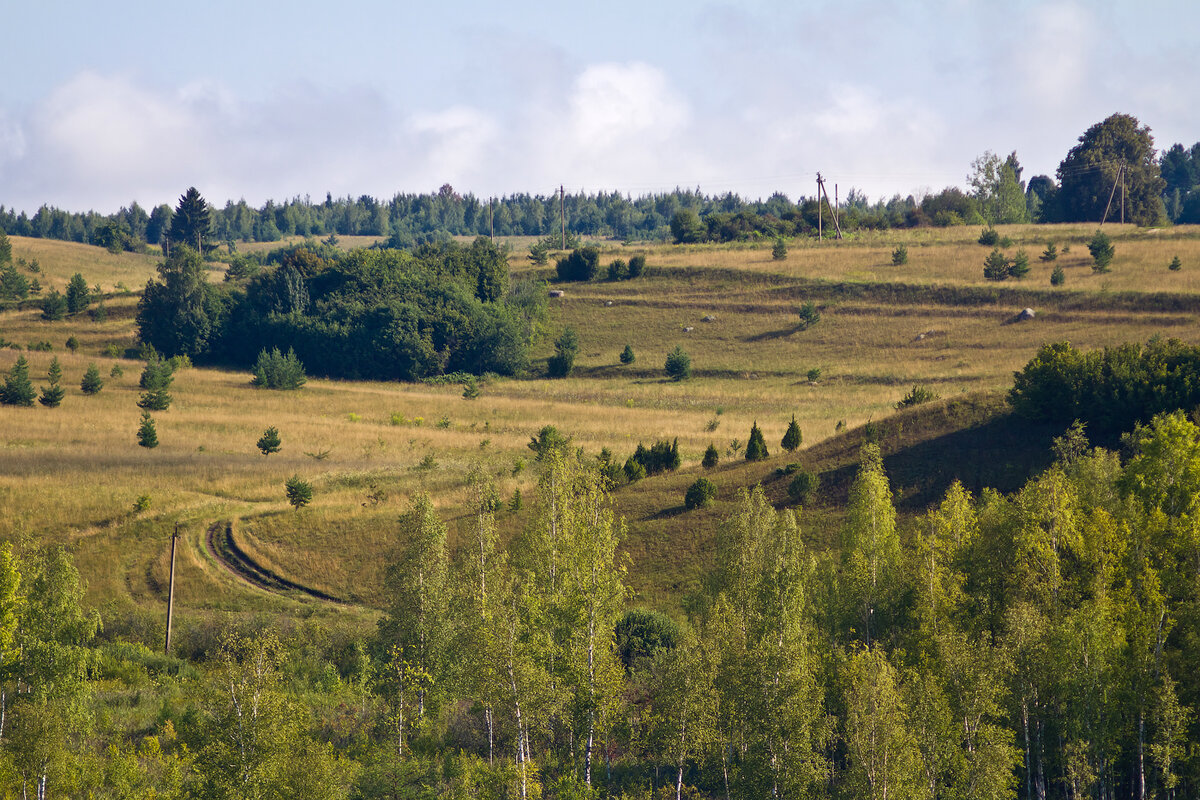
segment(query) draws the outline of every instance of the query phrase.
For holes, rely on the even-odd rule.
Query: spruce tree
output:
[[[788,254],[786,243],[783,238],[778,238],[775,242],[772,251],[772,258],[778,261],[785,260]]]
[[[1093,272],[1098,273],[1107,273],[1115,253],[1115,248],[1110,238],[1098,229],[1087,245],[1093,260]]]
[[[1065,281],[1065,272],[1061,265],[1056,264],[1050,276],[1050,282],[1052,286],[1061,286]]]
[[[32,406],[36,393],[29,378],[28,363],[26,359],[22,354],[14,364],[6,378],[4,386],[0,394],[0,402],[7,405],[26,406]]]
[[[57,357],[53,357],[47,375],[49,386],[42,387],[39,401],[43,406],[52,408],[60,405],[66,391],[61,386],[62,371]]]
[[[1172,271],[1178,271],[1181,269],[1182,265],[1180,258],[1176,255],[1168,265],[1168,269]]]
[[[781,442],[781,447],[788,452],[792,452],[796,450],[802,442],[802,433],[793,415],[790,423]]]
[[[279,452],[281,448],[281,440],[277,428],[273,426],[267,428],[259,439],[257,440],[256,445],[264,456]]]
[[[705,451],[702,462],[702,467],[706,469],[711,469],[716,467],[719,463],[719,454],[715,446],[711,442]]]
[[[301,479],[298,475],[294,475],[285,482],[285,493],[289,502],[294,508],[298,510],[311,502],[313,495],[313,490],[310,483]]]
[[[665,362],[665,372],[673,381],[681,381],[690,378],[692,369],[690,357],[680,346],[676,346],[668,355]]]
[[[1056,244],[1053,242],[1049,242],[1046,248],[1039,258],[1044,262],[1052,262],[1056,260],[1058,256],[1058,252]]]
[[[67,301],[56,289],[53,289],[43,298],[41,306],[42,310],[42,318],[51,321],[57,321],[63,319],[67,311],[68,306]]]
[[[68,285],[66,295],[67,309],[68,313],[75,314],[85,310],[90,302],[90,291],[85,280],[80,273],[74,273]]]
[[[196,188],[191,186],[181,198],[170,223],[169,238],[172,246],[185,245],[202,254],[205,241],[209,238],[211,230],[211,209]]]
[[[769,455],[762,432],[754,421],[745,450],[745,459],[748,461],[756,461],[765,460]]]
[[[86,395],[93,395],[98,393],[104,387],[104,382],[95,363],[90,363],[81,381],[80,387],[82,392]]]
[[[1025,250],[1019,248],[1008,270],[1010,276],[1019,279],[1024,278],[1030,271],[1029,260]]]
[[[142,373],[139,384],[144,391],[137,402],[138,407],[148,410],[162,411],[168,409],[173,399],[168,391],[173,379],[173,372],[169,363],[156,358],[148,362]]]
[[[631,345],[627,344],[619,357],[620,363],[627,365],[635,362],[636,357],[632,348]]]
[[[137,434],[138,444],[144,448],[151,449],[157,446],[158,442],[155,424],[153,419],[148,411],[143,411],[139,428]]]
[[[983,269],[985,279],[995,281],[1002,281],[1009,277],[1009,261],[998,248],[994,248],[985,260]]]

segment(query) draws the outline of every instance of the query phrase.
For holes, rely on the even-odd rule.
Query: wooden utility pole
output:
[[[561,237],[561,249],[565,251],[565,211],[564,188],[560,183],[560,215]]]
[[[1123,175],[1124,165],[1122,164],[1118,169],[1117,177],[1115,177],[1113,186],[1108,199],[1102,219],[1099,223],[1101,228],[1106,221],[1108,212],[1110,208],[1118,183],[1123,184]]]
[[[165,647],[164,652],[169,656],[171,648],[171,637],[173,610],[173,602],[175,575],[175,563],[176,549],[178,534],[178,523],[176,523],[174,530],[172,534],[171,545],[168,602],[165,642]]]
[[[1120,172],[1122,196],[1121,203],[1121,216],[1120,220],[1123,225],[1125,221],[1126,186],[1124,166],[1123,164]]]
[[[822,208],[821,200],[822,194],[822,178],[819,172],[817,174],[817,190],[818,212],[818,225],[819,241],[823,241],[823,231]]]
[[[494,206],[495,200],[491,197],[489,204],[489,238],[494,241]]]
[[[824,181],[818,172],[818,185],[819,227],[820,225],[820,207],[822,195],[826,204],[830,203],[827,193],[824,188]],[[837,238],[842,240],[842,233],[840,229],[840,225],[836,211],[831,204],[831,208],[833,219],[837,233]]]

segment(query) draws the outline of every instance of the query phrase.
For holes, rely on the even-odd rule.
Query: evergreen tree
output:
[[[253,371],[254,376],[251,382],[255,387],[281,390],[294,390],[304,385],[307,379],[303,365],[291,347],[285,356],[277,347],[268,352],[264,349],[260,351]]]
[[[772,259],[779,261],[785,260],[788,254],[786,243],[783,238],[777,238],[772,249]]]
[[[203,253],[205,243],[210,239],[212,223],[210,207],[194,186],[190,187],[181,197],[170,222],[170,228],[168,236],[172,248],[183,245],[192,248],[198,253]]]
[[[574,368],[574,361],[578,351],[578,337],[573,328],[566,327],[555,343],[556,353],[548,361],[548,374],[552,377],[559,378],[568,377]]]
[[[769,455],[762,432],[754,421],[747,443],[745,453],[745,459],[748,461],[758,461],[767,459]]]
[[[261,451],[264,456],[279,452],[281,448],[281,440],[277,428],[273,426],[266,429],[256,443],[257,448]]]
[[[137,434],[138,442],[140,446],[150,449],[158,446],[158,441],[155,424],[153,419],[148,411],[143,411],[139,428]]]
[[[1093,272],[1098,273],[1107,273],[1115,253],[1115,248],[1110,237],[1098,229],[1088,244],[1088,248],[1093,260]]]
[[[631,279],[639,277],[644,273],[646,264],[645,255],[636,255],[630,258],[628,265],[628,277]]]
[[[1059,286],[1065,283],[1065,272],[1060,264],[1056,264],[1051,273],[1050,280],[1052,286]]]
[[[95,363],[90,363],[82,378],[80,386],[82,392],[87,395],[94,395],[101,391],[105,384]]]
[[[627,344],[619,357],[620,363],[627,365],[635,362],[636,357],[632,348],[631,345]]]
[[[310,483],[302,479],[297,475],[292,475],[285,483],[285,494],[290,505],[297,510],[311,503],[313,496],[313,489]]]
[[[1180,258],[1176,255],[1168,265],[1168,269],[1172,271],[1178,271],[1182,268],[1182,264]]]
[[[67,311],[73,315],[86,309],[90,302],[90,291],[85,280],[80,273],[75,273],[68,284],[66,294]]]
[[[990,254],[985,259],[983,272],[985,279],[995,281],[1002,281],[1008,278],[1010,274],[1009,269],[1010,265],[1008,260],[998,247],[994,247]]]
[[[797,423],[793,414],[791,421],[781,442],[781,447],[788,452],[793,452],[799,447],[802,442],[802,433]]]
[[[36,393],[34,388],[29,378],[28,365],[26,358],[22,355],[17,360],[7,375],[3,389],[0,393],[0,402],[6,405],[27,406],[32,406]]]
[[[668,377],[675,381],[681,381],[690,378],[692,369],[690,356],[678,345],[667,356],[664,367]]]
[[[62,370],[58,360],[55,356],[51,362],[47,375],[50,386],[42,387],[39,402],[46,407],[59,407],[66,391],[61,387]]]
[[[12,255],[11,242],[3,229],[0,229],[0,267],[4,267],[12,262]]]
[[[148,362],[141,375],[139,386],[144,390],[136,404],[146,410],[163,411],[169,407],[173,399],[168,391],[173,381],[173,371],[169,362],[160,359],[155,356]]]
[[[42,318],[49,321],[56,321],[61,320],[65,317],[68,307],[67,300],[56,288],[52,288],[50,292],[44,296],[41,304],[42,314]]]
[[[702,467],[706,469],[712,469],[719,465],[719,454],[715,446],[711,442],[706,449],[702,461]]]
[[[1010,276],[1019,279],[1024,278],[1030,271],[1029,261],[1027,253],[1023,249],[1019,249],[1013,259],[1008,271]]]
[[[1056,244],[1053,242],[1049,242],[1043,252],[1039,257],[1042,262],[1052,262],[1056,260],[1058,256],[1058,252]]]
[[[892,251],[892,264],[895,266],[905,265],[908,260],[908,251],[906,245],[900,245]]]

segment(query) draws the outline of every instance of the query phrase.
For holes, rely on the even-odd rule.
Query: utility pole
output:
[[[818,225],[819,241],[823,241],[823,231],[822,208],[821,202],[822,192],[822,177],[818,171],[816,180],[817,182],[818,219]]]
[[[1100,222],[1100,227],[1102,227],[1106,220],[1118,183],[1123,184],[1123,174],[1124,166],[1123,164],[1119,166],[1117,176],[1115,177],[1113,186],[1108,199],[1102,219]]]
[[[173,602],[175,575],[175,559],[179,525],[176,523],[172,536],[171,545],[168,603],[165,642],[165,646],[164,650],[165,654],[170,655],[172,622],[173,612]]]
[[[489,238],[494,241],[494,205],[495,201],[492,197],[489,202]]]
[[[560,183],[560,215],[561,237],[561,249],[565,251],[565,211],[564,188]]]
[[[819,225],[820,223],[820,208],[821,198],[823,195],[825,203],[829,204],[829,199],[827,193],[824,188],[824,181],[818,172],[818,187],[819,193],[818,197],[819,215]],[[840,229],[840,224],[837,216],[836,209],[833,212],[833,219],[837,233],[837,238],[842,240],[842,233]],[[835,189],[836,192],[836,184]]]
[[[1121,203],[1121,223],[1124,224],[1125,220],[1125,212],[1126,192],[1125,175],[1124,166],[1123,164],[1120,172],[1122,196]]]

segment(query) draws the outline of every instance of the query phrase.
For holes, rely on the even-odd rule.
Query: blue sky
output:
[[[268,199],[434,191],[444,182],[482,197],[522,192],[617,190],[637,195],[681,186],[760,197],[780,190],[794,197],[812,193],[817,170],[844,192],[853,186],[873,198],[963,186],[972,160],[985,151],[1018,153],[1027,177],[1053,170],[1086,128],[1119,110],[1151,127],[1158,147],[1200,141],[1200,5],[1189,0],[1023,0],[717,2],[654,0],[582,3],[343,0],[337,3],[215,0],[186,4],[132,0],[119,4],[41,0],[5,10],[0,122],[0,204],[32,212],[42,204],[107,213],[136,200],[146,207],[175,200],[191,184],[217,205],[242,198],[257,206]]]

